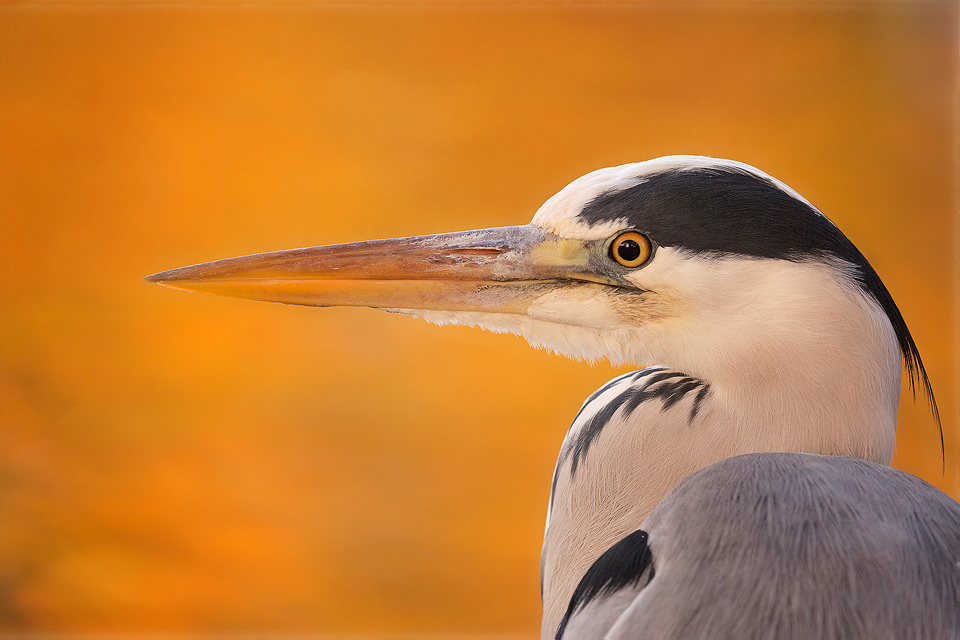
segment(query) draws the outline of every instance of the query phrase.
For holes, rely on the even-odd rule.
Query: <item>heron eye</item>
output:
[[[623,266],[632,268],[643,265],[649,258],[651,254],[651,246],[649,240],[643,235],[637,232],[632,231],[623,233],[615,238],[610,248],[610,254],[613,259]]]

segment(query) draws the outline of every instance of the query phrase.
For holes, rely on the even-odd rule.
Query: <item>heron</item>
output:
[[[892,458],[902,375],[926,395],[938,426],[936,402],[920,353],[893,298],[865,257],[823,213],[788,185],[745,163],[699,156],[669,156],[597,170],[577,179],[546,200],[527,225],[276,251],[197,264],[148,276],[147,280],[175,288],[299,305],[371,307],[427,319],[522,335],[530,344],[570,357],[644,367],[613,379],[587,398],[566,432],[551,483],[541,558],[542,638],[659,638],[960,637],[960,506],[935,488],[887,466]]]

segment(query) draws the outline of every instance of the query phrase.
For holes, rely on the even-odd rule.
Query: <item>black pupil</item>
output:
[[[642,251],[638,241],[631,239],[626,239],[619,243],[617,247],[617,255],[625,261],[630,262],[637,260],[641,255]]]

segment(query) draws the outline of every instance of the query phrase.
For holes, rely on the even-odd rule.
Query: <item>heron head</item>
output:
[[[531,344],[582,359],[607,358],[615,363],[664,363],[709,380],[757,357],[769,368],[792,351],[811,349],[810,367],[826,366],[839,340],[850,349],[879,352],[878,360],[904,361],[912,384],[918,379],[930,390],[916,346],[890,294],[866,259],[836,226],[794,190],[747,164],[696,156],[671,156],[594,171],[576,180],[546,201],[528,225],[269,252],[199,264],[156,274],[146,279],[171,287],[262,300],[314,306],[366,306],[421,317],[433,322],[464,324],[523,335]],[[900,364],[886,385],[899,387]]]

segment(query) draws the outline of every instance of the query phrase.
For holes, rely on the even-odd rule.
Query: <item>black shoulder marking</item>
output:
[[[575,474],[580,463],[586,456],[592,444],[621,407],[628,415],[648,400],[658,399],[662,402],[661,411],[667,410],[691,392],[699,390],[688,418],[688,423],[692,423],[698,412],[701,404],[711,385],[701,380],[673,371],[657,368],[643,369],[632,376],[633,384],[608,402],[593,415],[585,425],[581,427],[574,441],[562,451],[558,467],[572,454],[571,475]]]
[[[930,382],[918,350],[899,309],[878,275],[860,251],[826,216],[804,201],[795,197],[764,177],[736,167],[718,165],[714,167],[673,169],[646,176],[640,184],[622,190],[603,193],[584,206],[578,217],[590,225],[622,218],[628,220],[627,225],[645,233],[658,245],[678,248],[695,253],[729,254],[790,260],[838,258],[856,267],[855,279],[858,286],[880,306],[893,326],[914,398],[921,384],[940,432],[942,452],[943,436],[939,412]]]
[[[606,595],[610,595],[625,587],[639,584],[645,576],[647,583],[654,578],[655,572],[652,555],[648,543],[648,533],[639,529],[616,543],[596,560],[587,571],[576,588],[555,636],[556,640],[561,640],[571,616],[597,598]]]

